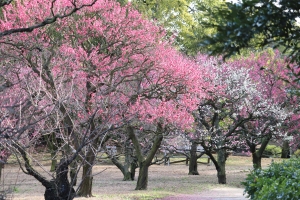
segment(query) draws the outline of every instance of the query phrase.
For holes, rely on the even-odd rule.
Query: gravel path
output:
[[[244,189],[242,188],[229,188],[226,187],[222,188],[216,188],[206,191],[196,194],[189,195],[187,194],[178,195],[164,198],[161,200],[244,200],[248,199],[244,196],[243,195]]]

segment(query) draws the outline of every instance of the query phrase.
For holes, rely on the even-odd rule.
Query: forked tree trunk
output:
[[[125,163],[124,165],[120,162],[114,157],[112,157],[111,160],[118,168],[122,172],[123,176],[123,181],[133,181],[135,177],[135,171],[137,167],[137,165],[135,161],[130,161],[133,163],[126,163],[126,159],[125,158]]]
[[[139,172],[137,184],[135,190],[146,190],[148,185],[148,170],[155,155],[157,151],[161,144],[161,142],[163,138],[162,129],[162,125],[158,123],[156,133],[151,150],[150,150],[145,159],[143,154],[144,153],[142,153],[140,144],[136,136],[132,127],[127,127],[127,131],[130,139],[131,139],[136,151],[136,153],[139,165]]]
[[[225,166],[227,157],[226,150],[227,149],[221,149],[217,151],[217,158],[218,166],[215,168],[217,168],[217,172],[218,182],[220,184],[226,184],[226,173]]]
[[[125,142],[125,149],[124,153],[125,155],[125,159],[124,164],[117,160],[115,156],[111,155],[111,161],[119,168],[123,175],[123,181],[133,181],[135,178],[135,171],[138,166],[137,165],[135,156],[132,154],[134,154],[133,149],[130,145],[131,141],[128,138]]]
[[[250,141],[247,141],[247,143],[250,149],[251,154],[252,152],[252,156],[253,168],[256,169],[261,169],[261,162],[263,153],[267,146],[271,138],[272,137],[268,136],[264,138],[263,137],[262,142],[260,147],[257,151],[256,148],[257,144],[250,143]]]
[[[197,148],[198,144],[196,142],[192,142],[190,153],[189,171],[188,175],[199,175],[197,168],[197,158],[198,160],[197,152]]]

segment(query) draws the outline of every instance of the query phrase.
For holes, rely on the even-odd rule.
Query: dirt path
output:
[[[182,163],[168,166],[160,165],[154,165],[149,168],[149,182],[147,191],[134,191],[136,181],[122,181],[122,175],[115,165],[99,164],[93,168],[94,179],[93,184],[93,194],[96,196],[87,200],[122,200],[126,199],[131,200],[147,200],[162,199],[167,200],[178,199],[216,199],[218,198],[223,200],[228,199],[225,195],[230,194],[237,194],[237,196],[230,196],[230,198],[242,199],[243,190],[240,182],[244,180],[247,174],[252,167],[251,158],[247,157],[233,157],[228,160],[226,168],[227,174],[227,180],[228,184],[225,186],[220,186],[217,182],[217,175],[214,165],[199,164],[198,169],[200,176],[194,176],[188,175],[188,166]],[[18,165],[14,164],[10,164],[5,166],[3,177],[0,186],[2,188],[10,188],[13,192],[14,200],[43,200],[44,189],[42,185],[30,176],[26,175],[20,170]],[[49,178],[48,171],[50,167],[47,165],[39,168],[36,166],[37,170],[45,176]],[[271,159],[263,159],[264,166],[267,166],[271,161]],[[74,200],[86,200],[86,198],[77,198]],[[237,188],[236,190],[228,188]]]
[[[204,191],[198,194],[194,194],[188,195],[183,194],[169,197],[163,198],[161,200],[207,200],[244,200],[248,199],[244,196],[243,195],[244,189],[242,188],[222,187],[220,188],[214,188],[210,190]]]

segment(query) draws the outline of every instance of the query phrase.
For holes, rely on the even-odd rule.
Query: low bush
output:
[[[245,181],[241,183],[245,186],[245,192],[251,199],[268,200],[273,199],[296,200],[300,200],[300,159],[292,159],[280,163],[272,163],[269,168],[262,170],[260,169],[252,171],[247,177]]]
[[[279,147],[275,145],[267,145],[266,149],[264,150],[263,155],[265,157],[280,157],[281,155],[282,150],[281,147]]]
[[[300,158],[300,149],[299,149],[294,152],[295,157]]]

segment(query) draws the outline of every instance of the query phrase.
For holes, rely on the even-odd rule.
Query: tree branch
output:
[[[70,16],[74,13],[80,10],[85,7],[89,7],[94,5],[95,4],[97,0],[95,0],[90,3],[91,4],[85,4],[78,7],[74,4],[74,8],[72,10],[65,14],[61,15],[57,14],[52,17],[48,18],[46,18],[41,22],[31,26],[27,27],[11,29],[0,32],[0,38],[5,36],[10,35],[14,33],[31,32],[36,29],[43,27],[49,24],[51,24],[57,21],[57,19],[62,19],[66,18]],[[0,7],[4,6],[9,4],[13,0],[0,0]]]

